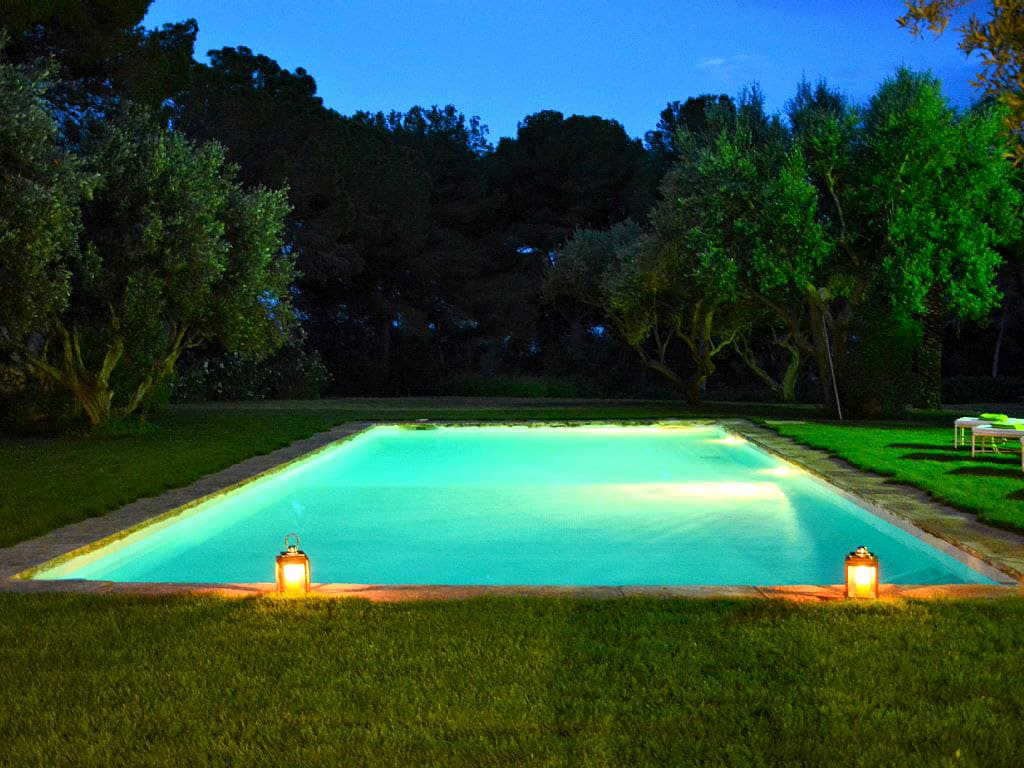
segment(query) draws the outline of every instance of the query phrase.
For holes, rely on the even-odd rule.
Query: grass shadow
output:
[[[963,454],[943,453],[928,453],[918,452],[899,455],[899,459],[904,459],[918,461],[930,461],[948,463],[961,463],[968,459]]]
[[[1002,477],[1006,478],[1021,477],[1022,473],[1015,461],[1013,467],[1007,466],[1006,468],[993,466],[977,466],[963,467],[952,470],[947,474],[956,475],[965,475],[983,477]]]
[[[949,446],[939,446],[934,444],[924,443],[891,443],[886,446],[887,448],[898,449],[914,449],[940,451],[952,451],[957,450]]]

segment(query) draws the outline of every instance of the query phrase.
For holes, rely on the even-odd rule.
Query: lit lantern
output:
[[[293,533],[287,535],[284,540],[285,548],[276,558],[276,576],[277,592],[288,594],[301,594],[310,591],[310,561],[308,555],[298,548],[300,541],[298,534]],[[294,545],[288,542],[294,536]]]
[[[847,555],[845,559],[846,575],[846,598],[865,598],[872,599],[878,597],[879,570],[879,559],[864,546],[858,546],[855,550]]]

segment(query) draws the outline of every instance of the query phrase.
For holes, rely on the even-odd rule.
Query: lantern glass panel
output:
[[[283,564],[283,579],[286,591],[304,591],[305,587],[306,569],[305,564],[300,562]]]
[[[309,591],[310,585],[310,566],[308,557],[301,551],[283,553],[276,558],[276,571],[277,591],[286,594],[301,594]]]
[[[877,579],[878,571],[877,564],[849,564],[847,568],[847,596],[858,598],[872,598],[877,597]]]

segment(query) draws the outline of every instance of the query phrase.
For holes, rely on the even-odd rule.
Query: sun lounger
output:
[[[968,430],[972,430],[976,426],[999,424],[1013,424],[1017,423],[1024,424],[1024,419],[1006,417],[1000,414],[982,414],[979,416],[967,416],[957,418],[954,423],[954,448],[966,445],[966,434]]]
[[[990,425],[979,425],[972,428],[971,451],[972,458],[976,456],[977,440],[981,438],[983,449],[985,440],[989,439],[994,450],[999,451],[994,440],[998,438],[1011,440],[1016,439],[1020,441],[1021,451],[1022,471],[1024,471],[1024,429],[1015,429],[1011,427],[998,427]]]

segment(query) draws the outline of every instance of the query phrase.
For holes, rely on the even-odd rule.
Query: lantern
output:
[[[276,576],[277,592],[287,594],[301,594],[310,591],[310,561],[308,555],[298,548],[300,541],[298,534],[293,533],[286,535],[284,540],[285,548],[276,558]],[[294,536],[294,545],[288,542]]]
[[[846,598],[865,598],[872,599],[878,597],[879,568],[879,559],[864,546],[858,546],[855,550],[847,555],[845,559],[846,577]]]

